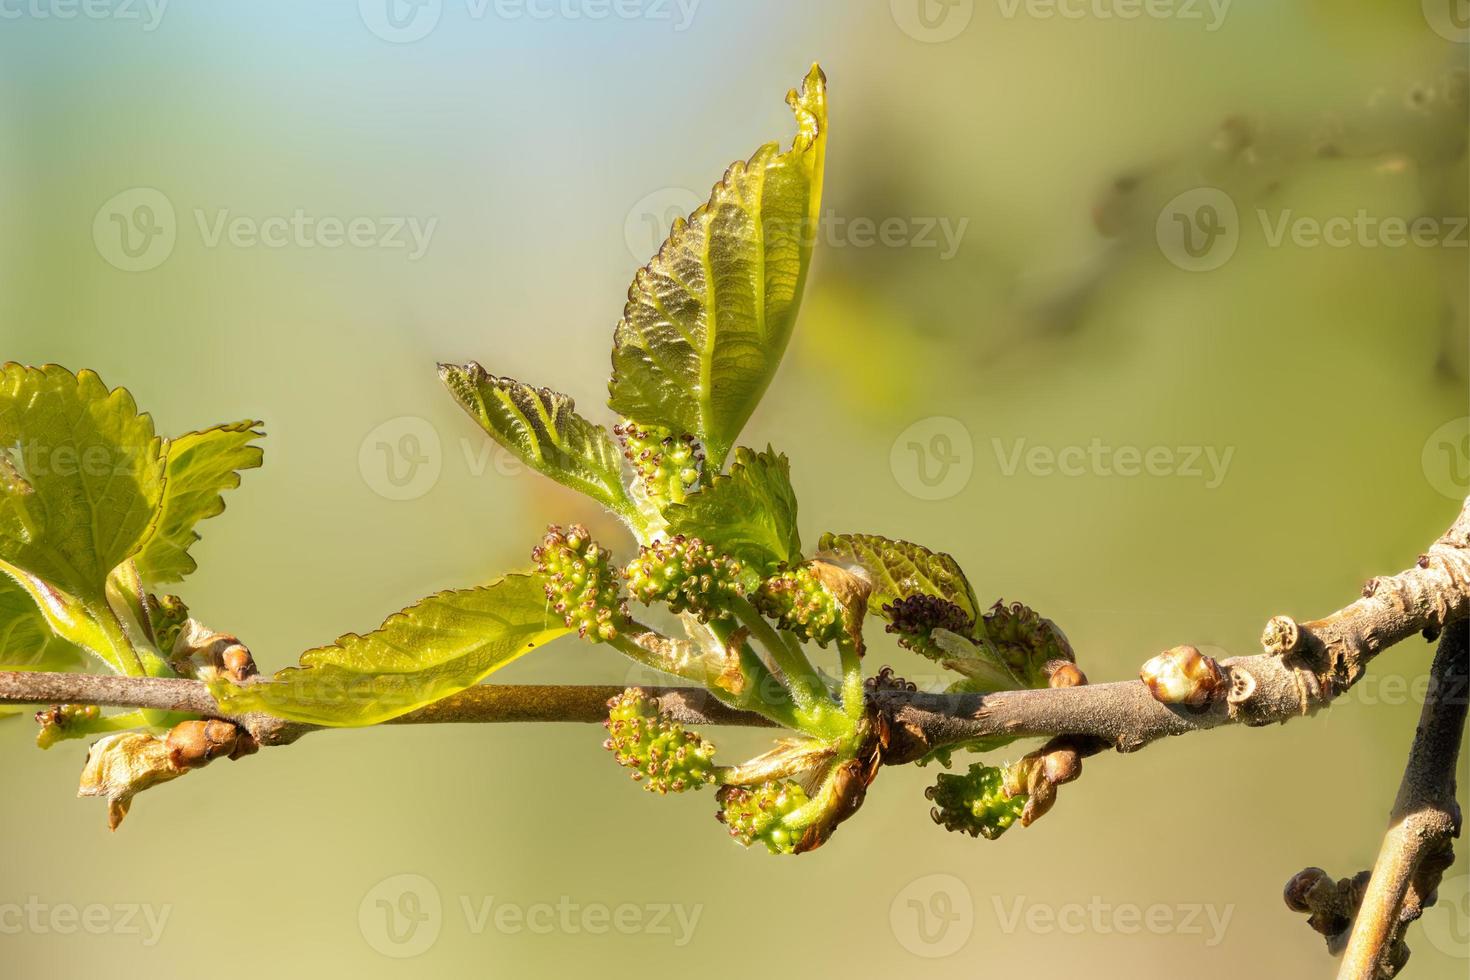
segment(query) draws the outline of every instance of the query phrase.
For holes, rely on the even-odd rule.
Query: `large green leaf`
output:
[[[226,508],[221,492],[240,486],[239,470],[260,466],[263,454],[261,448],[251,443],[265,435],[257,429],[261,422],[243,421],[191,433],[168,440],[165,448],[166,476],[160,519],[135,560],[139,574],[146,582],[177,582],[198,567],[187,551],[200,538],[194,527],[201,521],[218,515]]]
[[[569,632],[561,618],[550,611],[540,582],[530,575],[511,575],[483,587],[438,593],[388,618],[378,629],[368,635],[347,634],[331,645],[303,653],[300,667],[284,669],[269,679],[239,685],[218,677],[210,685],[223,710],[230,713],[261,711],[290,720],[332,726],[361,726],[381,723],[475,685],[487,675],[533,649]]]
[[[52,630],[31,595],[9,576],[0,573],[0,670],[61,671],[80,671],[86,667],[87,654],[77,646],[58,637]]]
[[[465,411],[496,441],[537,471],[594,499],[616,512],[629,513],[634,509],[622,482],[622,455],[605,429],[576,413],[573,398],[544,388],[536,388],[515,380],[489,374],[476,362],[461,365],[439,364],[440,378]]]
[[[33,369],[12,363],[0,367],[0,565],[32,574],[86,602],[101,600],[110,571],[137,553],[157,519],[164,481],[164,457],[150,417],[140,413],[126,389],[109,390],[90,370],[74,375],[55,364]]]
[[[615,330],[610,406],[633,421],[696,435],[703,442],[711,467],[719,469],[772,378],[789,341],[804,286],[819,214],[827,125],[825,76],[814,64],[801,89],[786,96],[799,126],[792,147],[783,154],[774,142],[761,147],[747,162],[732,164],[707,201],[685,220],[677,220],[658,254],[635,276],[622,319]]]
[[[789,459],[769,448],[760,454],[743,447],[737,450],[736,460],[728,473],[717,476],[710,486],[690,496],[685,502],[671,505],[663,512],[671,532],[704,539],[722,552],[738,558],[765,574],[781,563],[796,564],[802,555],[797,525],[797,500],[790,482]]]
[[[869,572],[873,581],[873,591],[869,599],[869,608],[882,615],[883,607],[910,595],[925,594],[937,596],[955,604],[973,621],[977,619],[979,607],[972,589],[956,561],[948,554],[935,552],[914,543],[867,534],[827,534],[819,540],[819,550],[856,563]]]

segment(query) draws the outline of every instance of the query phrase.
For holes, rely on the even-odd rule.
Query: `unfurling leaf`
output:
[[[914,543],[867,534],[827,534],[821,538],[818,545],[819,552],[826,552],[839,559],[856,563],[869,573],[873,582],[873,592],[869,599],[869,607],[887,619],[891,616],[884,608],[915,594],[936,596],[956,606],[973,624],[979,609],[973,590],[956,561],[948,554],[935,552]]]
[[[700,538],[721,553],[738,559],[765,575],[782,563],[793,564],[800,560],[801,548],[797,525],[797,500],[790,482],[790,466],[787,457],[769,448],[760,454],[742,447],[736,452],[736,460],[728,473],[716,477],[710,487],[690,496],[684,503],[669,505],[664,514],[670,533]]]
[[[677,220],[657,256],[635,276],[623,317],[615,331],[610,405],[616,412],[639,423],[693,434],[704,444],[711,467],[718,471],[770,382],[789,341],[805,283],[819,213],[827,127],[825,76],[815,64],[801,86],[787,95],[799,128],[792,147],[783,153],[775,142],[763,146],[746,162],[733,163],[708,200],[685,220]]]
[[[187,551],[200,537],[194,529],[198,522],[216,516],[226,508],[221,493],[240,486],[239,470],[260,466],[263,451],[252,443],[265,435],[257,429],[261,422],[243,421],[188,434],[168,440],[165,447],[166,478],[159,521],[135,560],[140,577],[147,582],[178,582],[198,567]]]
[[[535,577],[517,573],[482,587],[438,593],[388,618],[379,629],[366,635],[347,634],[333,644],[303,653],[300,666],[283,670],[268,679],[238,684],[217,676],[209,683],[224,712],[235,715],[259,710],[289,720],[331,726],[364,726],[380,723],[464,690],[518,657],[570,631],[548,605],[540,583]]]
[[[33,369],[12,363],[0,368],[0,569],[29,573],[87,603],[103,600],[108,573],[138,552],[157,519],[164,482],[164,458],[149,415],[140,414],[126,389],[107,389],[95,373],[86,370],[74,375],[55,364]]]
[[[175,767],[170,758],[170,748],[163,738],[148,733],[126,732],[104,737],[90,747],[78,791],[78,797],[102,796],[108,799],[108,821],[110,830],[116,830],[129,811],[133,797],[141,791],[182,776],[187,770]]]
[[[489,374],[476,362],[461,366],[440,364],[440,378],[461,406],[496,441],[538,472],[594,499],[615,512],[627,514],[634,509],[622,482],[622,454],[606,430],[576,413],[572,397]]]

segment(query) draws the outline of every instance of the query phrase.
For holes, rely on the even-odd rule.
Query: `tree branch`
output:
[[[1222,661],[1230,685],[1205,704],[1195,708],[1159,703],[1141,681],[979,694],[937,694],[882,688],[871,693],[873,708],[890,722],[891,738],[884,760],[899,765],[934,749],[989,736],[1080,736],[1096,751],[1107,746],[1129,753],[1159,739],[1236,723],[1264,725],[1312,713],[1351,687],[1378,653],[1417,633],[1436,638],[1447,625],[1470,615],[1470,503],[1469,499],[1454,524],[1406,572],[1369,581],[1361,598],[1323,619],[1302,623],[1280,616],[1269,621],[1262,641],[1268,653]],[[174,710],[236,721],[265,745],[288,743],[319,727],[283,721],[263,714],[234,718],[222,713],[203,684],[192,680],[0,671],[0,704],[72,703]],[[619,690],[608,686],[486,685],[472,688],[394,720],[391,724],[563,721],[596,723],[605,717],[605,701]],[[728,708],[702,688],[677,687],[652,690],[664,708],[685,724],[770,725],[761,716]]]
[[[1454,862],[1452,840],[1460,836],[1461,814],[1456,798],[1456,765],[1467,714],[1467,691],[1470,687],[1470,624],[1462,620],[1445,629],[1431,672],[1431,684],[1380,854],[1373,869],[1349,939],[1339,975],[1340,980],[1368,980],[1395,975],[1409,954],[1402,941],[1403,931],[1432,902],[1444,871]]]

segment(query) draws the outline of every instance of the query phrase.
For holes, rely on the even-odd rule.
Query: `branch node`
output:
[[[1280,615],[1270,618],[1263,633],[1261,642],[1266,652],[1275,656],[1284,657],[1298,650],[1302,642],[1302,632],[1295,620],[1288,616]]]

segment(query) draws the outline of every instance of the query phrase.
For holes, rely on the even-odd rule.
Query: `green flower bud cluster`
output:
[[[752,786],[723,786],[717,795],[722,808],[715,815],[726,826],[731,837],[748,847],[758,841],[764,844],[771,854],[792,854],[803,835],[804,828],[790,828],[783,823],[786,817],[809,802],[806,792],[795,781],[784,779]]]
[[[918,593],[900,599],[883,607],[883,612],[889,621],[885,631],[898,635],[900,645],[936,661],[945,655],[932,636],[934,629],[944,629],[966,637],[970,636],[973,624],[968,615],[956,604],[938,596]]]
[[[578,630],[579,635],[594,642],[609,640],[617,636],[617,624],[626,619],[622,605],[618,573],[607,550],[592,542],[585,527],[573,524],[564,532],[559,526],[551,525],[541,545],[533,549],[532,556],[549,602],[563,616],[567,626]]]
[[[608,701],[609,717],[604,724],[610,734],[604,743],[619,764],[632,770],[631,779],[644,782],[646,790],[663,794],[695,789],[715,781],[713,758],[715,748],[697,733],[686,729],[659,709],[657,703],[638,688],[631,688]]]
[[[844,632],[846,614],[841,602],[807,566],[799,566],[795,569],[779,572],[762,582],[753,600],[762,614],[776,621],[780,628],[795,633],[802,641],[813,640],[823,647]]]
[[[176,595],[167,595],[160,598],[151,594],[148,596],[147,611],[151,628],[159,650],[166,656],[171,653],[184,624],[189,615],[189,610],[183,601]]]
[[[629,563],[624,572],[632,596],[645,604],[664,602],[676,613],[691,612],[704,622],[721,614],[728,598],[744,594],[741,580],[745,569],[739,560],[720,555],[700,538],[675,535],[671,538],[641,547],[638,557]]]
[[[1061,661],[1075,663],[1076,658],[1068,640],[1056,624],[1022,603],[1016,602],[1007,605],[999,601],[982,618],[980,632],[990,640],[1014,671],[1035,686],[1046,686],[1045,664]]]
[[[691,434],[676,435],[671,430],[657,426],[643,426],[631,421],[625,421],[612,429],[623,443],[625,457],[629,460],[648,495],[657,501],[680,500],[699,483],[704,463],[704,452]]]
[[[975,763],[966,774],[940,773],[935,785],[926,790],[925,796],[937,805],[930,810],[933,820],[951,832],[960,832],[995,840],[1020,818],[1027,799],[1025,794],[1005,795],[1003,770]]]

